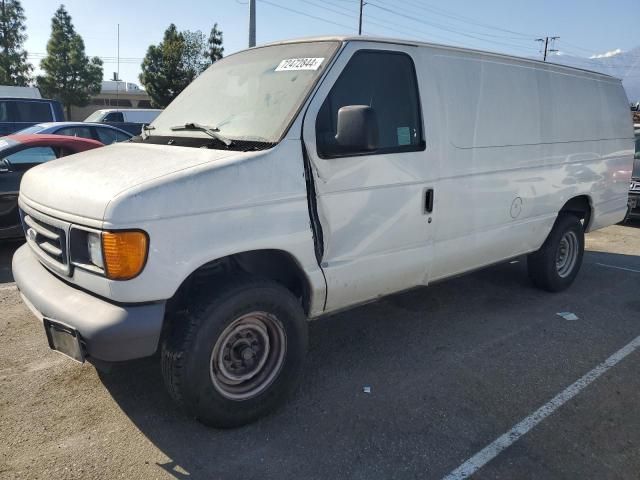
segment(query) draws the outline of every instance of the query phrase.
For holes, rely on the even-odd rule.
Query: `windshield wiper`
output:
[[[225,146],[229,147],[233,145],[233,141],[221,134],[219,128],[200,124],[196,123],[187,123],[183,125],[174,126],[170,128],[173,131],[201,131],[225,144]]]

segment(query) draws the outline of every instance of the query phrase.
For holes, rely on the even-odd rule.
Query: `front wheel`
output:
[[[216,292],[202,292],[185,318],[174,321],[162,344],[162,371],[166,386],[172,397],[190,413],[207,425],[224,428],[235,427],[248,423],[268,413],[282,403],[299,378],[307,346],[307,322],[299,301],[285,288],[269,280],[239,278],[230,281]]]
[[[557,218],[552,230],[541,248],[527,257],[528,274],[536,287],[552,292],[559,292],[569,287],[575,279],[581,266],[584,252],[584,230],[579,218],[570,214],[562,214]]]

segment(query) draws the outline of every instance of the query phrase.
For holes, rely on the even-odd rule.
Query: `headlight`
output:
[[[127,280],[136,277],[143,269],[147,259],[148,243],[148,237],[146,233],[141,231],[118,231],[114,232],[102,232],[102,254],[105,274],[108,278],[116,280]]]
[[[96,233],[88,233],[86,239],[87,237],[87,250],[89,258],[92,264],[104,270],[104,262],[102,252],[102,247],[100,234]]]

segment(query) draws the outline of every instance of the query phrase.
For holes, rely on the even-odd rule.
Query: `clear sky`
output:
[[[560,35],[555,47],[566,53],[586,57],[618,49],[627,50],[640,45],[640,0],[485,0],[481,1],[457,0],[369,0],[364,9],[363,31],[367,34],[418,39],[527,56],[538,56],[538,45],[533,38],[548,35]],[[149,45],[160,41],[167,26],[173,22],[181,30],[200,30],[208,34],[215,21],[223,29],[225,53],[231,53],[247,47],[248,37],[248,5],[245,0],[65,0],[64,4],[72,17],[77,31],[84,38],[87,55],[103,57],[105,78],[111,77],[116,68],[115,58],[117,53],[116,24],[120,23],[120,78],[138,83],[139,65]],[[357,17],[359,0],[257,0],[257,44],[281,39],[313,35],[357,33]],[[37,66],[46,50],[46,44],[50,34],[51,17],[61,2],[49,0],[22,0],[27,20],[27,49],[32,63]]]

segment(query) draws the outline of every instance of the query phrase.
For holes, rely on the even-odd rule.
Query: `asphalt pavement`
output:
[[[556,295],[534,289],[528,280],[524,258],[424,288],[416,289],[310,323],[310,350],[301,386],[289,402],[271,416],[237,430],[208,429],[177,410],[162,387],[157,357],[133,362],[103,374],[48,350],[42,327],[20,300],[7,264],[17,244],[0,246],[0,478],[30,478],[329,479],[443,478],[480,456],[485,462],[473,471],[473,479],[640,479],[640,350],[632,347],[640,335],[640,224],[614,226],[588,235],[583,267],[573,287]],[[509,439],[503,448],[485,453],[500,437]],[[519,436],[509,433],[522,422],[531,428]],[[558,404],[552,402],[567,389],[574,394]],[[578,320],[565,320],[558,312],[573,312]],[[550,404],[553,408],[542,417],[534,412]],[[617,360],[612,366],[605,362],[614,355]]]

